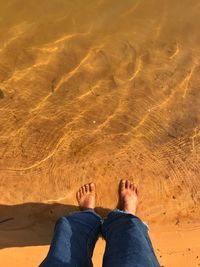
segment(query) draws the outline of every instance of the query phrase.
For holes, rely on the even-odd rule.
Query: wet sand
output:
[[[104,215],[117,205],[117,187],[121,178],[127,178],[133,181],[139,186],[141,194],[141,202],[138,215],[149,224],[154,246],[161,265],[165,267],[191,267],[200,265],[200,192],[199,187],[200,167],[200,31],[200,4],[197,0],[141,1],[104,1],[66,1],[62,0],[36,1],[12,0],[8,3],[0,0],[0,182],[0,257],[5,267],[16,266],[37,266],[46,254],[56,219],[63,214],[77,210],[75,195],[77,188],[83,184],[92,181],[96,183],[98,192],[97,199],[98,212]],[[97,245],[94,257],[95,266],[100,266],[105,242],[100,240]]]

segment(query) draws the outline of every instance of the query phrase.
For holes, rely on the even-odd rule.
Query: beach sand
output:
[[[0,192],[0,262],[3,267],[35,267],[42,261],[48,250],[55,222],[61,216],[78,209],[74,193],[81,185],[92,181],[96,183],[98,212],[103,216],[116,207],[118,184],[121,178],[129,179],[139,186],[141,201],[137,215],[149,224],[153,245],[162,267],[193,267],[200,266],[200,143],[200,16],[200,2],[195,0],[147,0],[124,0],[69,1],[63,0],[39,1],[11,0],[7,2],[0,0]],[[105,247],[104,241],[100,239],[97,244],[94,255],[94,267],[100,267]]]

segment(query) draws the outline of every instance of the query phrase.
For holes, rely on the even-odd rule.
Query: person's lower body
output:
[[[60,218],[57,222],[55,228],[54,235],[49,252],[45,260],[41,263],[40,267],[91,267],[93,250],[98,237],[101,232],[106,241],[106,248],[104,256],[103,265],[105,267],[159,267],[148,233],[148,227],[137,217],[124,211],[116,210],[112,211],[103,222],[100,216],[93,211],[88,210],[71,214],[71,215]]]
[[[160,266],[154,252],[151,241],[148,234],[148,229],[147,225],[142,222],[139,218],[134,215],[130,213],[118,210],[114,210],[109,214],[107,218],[104,222],[102,226],[102,234],[106,242],[106,247],[104,255],[103,264],[104,267],[158,267]]]
[[[44,261],[41,263],[39,267],[89,267],[93,266],[91,260],[95,244],[101,229],[102,221],[101,217],[92,210],[88,210],[74,213],[68,216],[64,216],[58,220],[55,226],[54,235],[48,254]]]

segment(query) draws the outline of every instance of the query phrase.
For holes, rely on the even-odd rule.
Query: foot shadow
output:
[[[11,205],[13,206],[5,205],[0,205],[0,249],[11,247],[36,246],[42,245],[46,245],[50,244],[53,234],[54,226],[57,219],[72,212],[79,211],[78,206],[60,204],[58,203],[49,204],[41,203],[24,203],[26,204]],[[97,207],[96,212],[103,217],[106,217],[111,210],[102,208],[103,207]]]

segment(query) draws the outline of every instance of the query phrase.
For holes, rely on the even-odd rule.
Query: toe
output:
[[[94,192],[95,190],[95,184],[94,183],[90,183],[89,186],[90,192]]]
[[[85,187],[83,185],[81,188],[81,193],[84,194],[85,194]]]
[[[124,190],[126,186],[126,181],[125,180],[121,180],[120,184],[121,188],[121,190]]]
[[[80,200],[81,196],[81,192],[79,190],[76,194],[77,201],[78,200]]]
[[[78,192],[79,192],[79,194],[80,198],[81,198],[83,194],[82,187],[81,187]]]
[[[126,180],[126,188],[129,189],[130,188],[130,184],[131,184],[129,180]]]
[[[133,190],[134,190],[134,184],[132,183],[130,183],[130,189]]]

